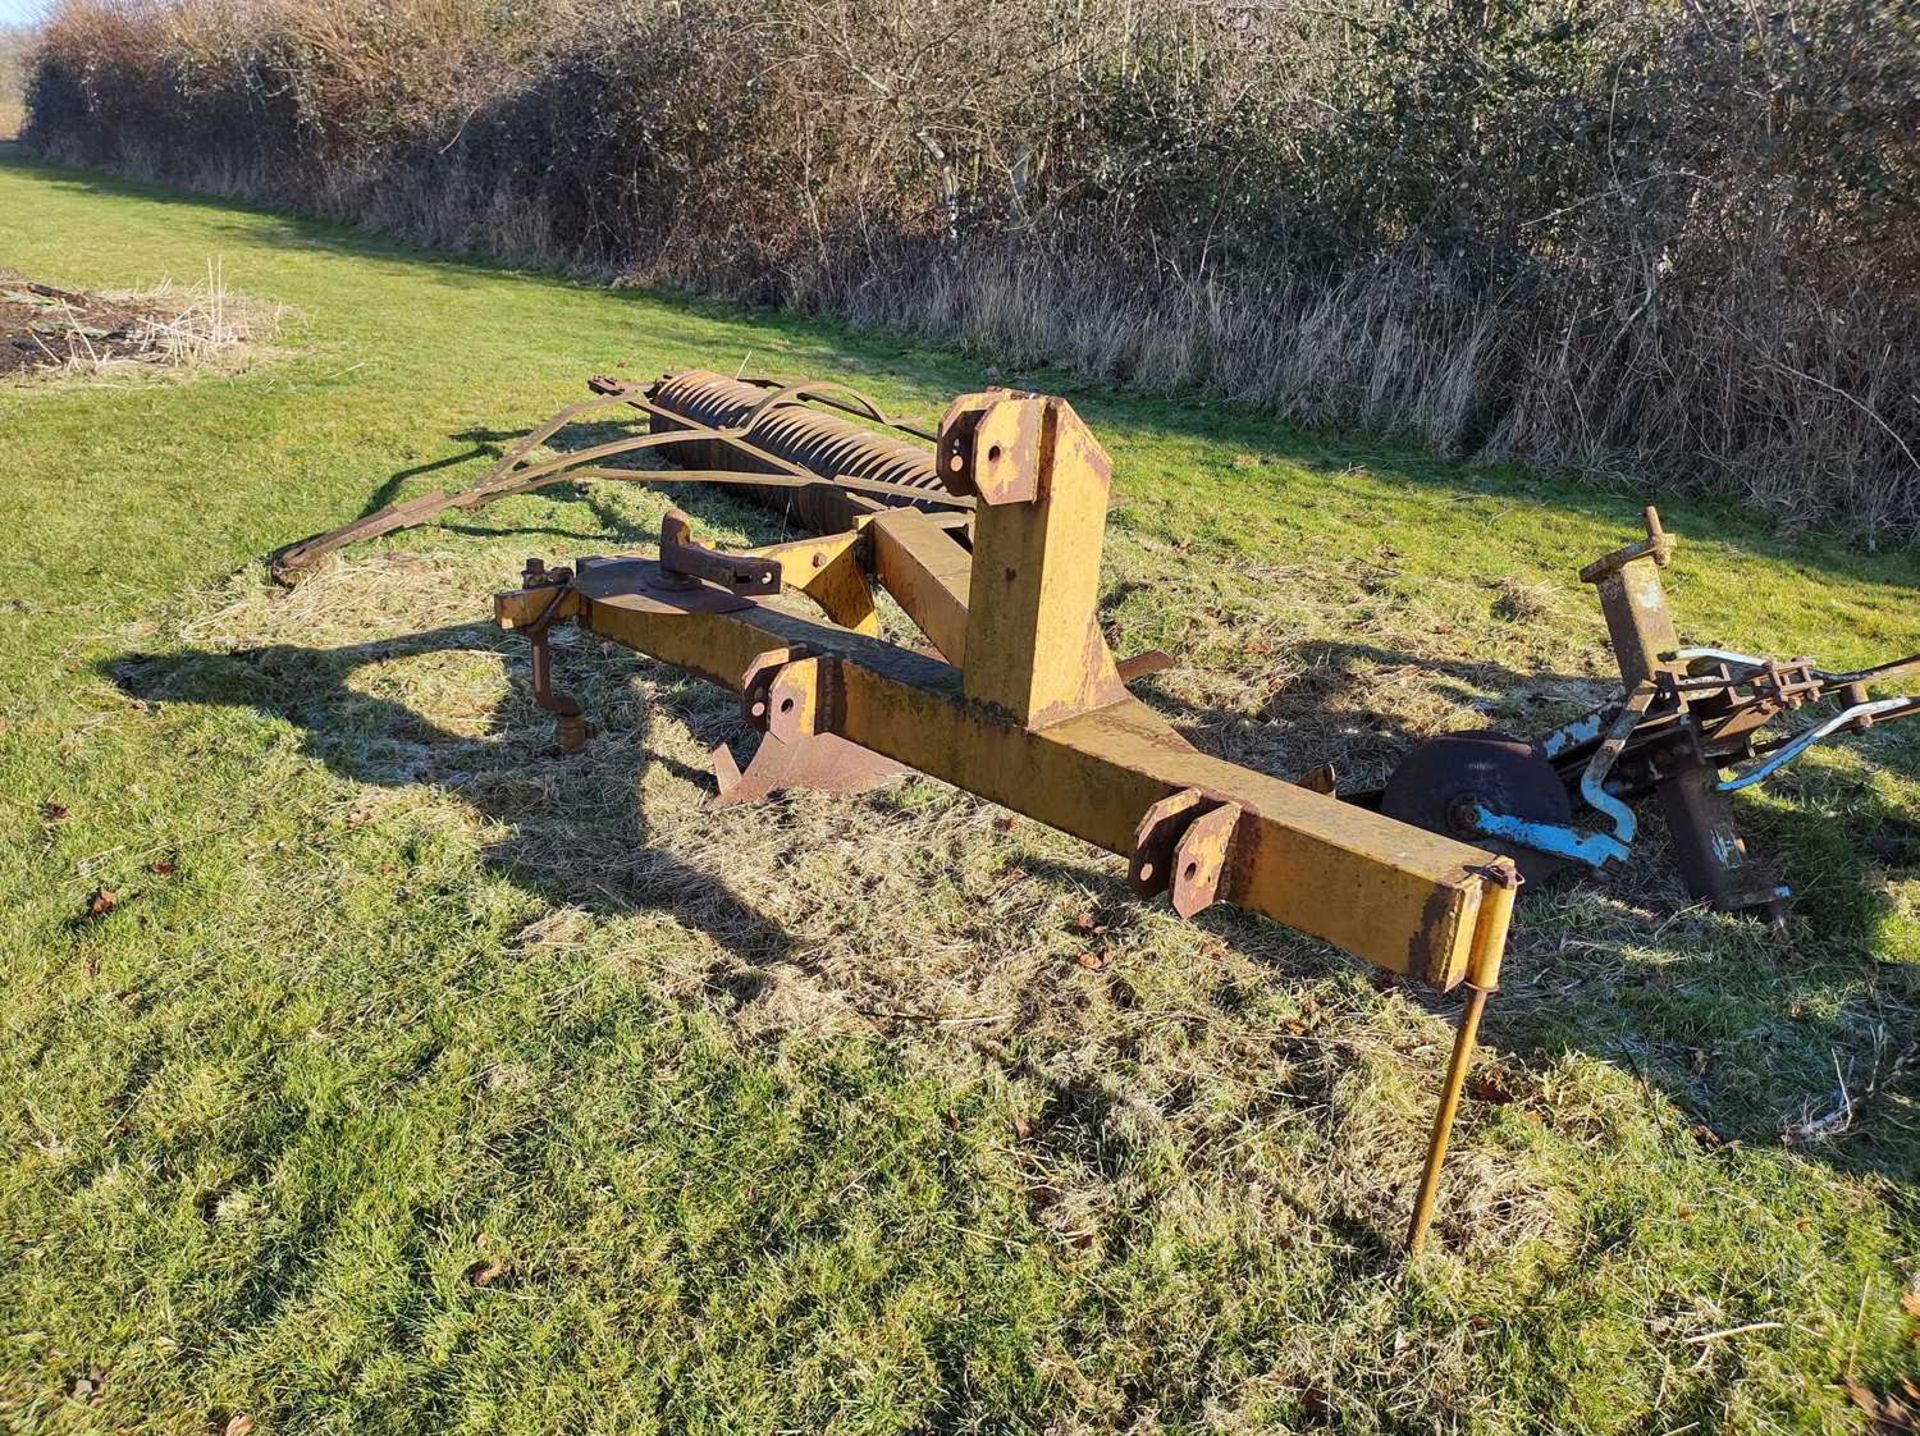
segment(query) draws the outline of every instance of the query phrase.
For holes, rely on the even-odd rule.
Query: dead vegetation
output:
[[[279,328],[284,311],[232,295],[217,262],[210,262],[204,282],[183,286],[169,280],[139,293],[89,294],[58,289],[0,269],[0,378],[102,376],[144,369],[229,368],[256,357]]]
[[[1409,434],[1444,450],[1656,477],[1669,489],[1730,493],[1794,526],[1843,526],[1874,543],[1920,532],[1920,410],[1913,284],[1920,54],[1910,7],[1884,0],[1757,9],[1733,0],[1678,6],[1647,0],[1257,7],[1220,0],[1019,0],[992,13],[899,0],[661,0],[609,10],[547,0],[500,15],[437,3],[62,0],[34,60],[27,141],[47,156],[287,202],[432,243],[616,277],[666,280],[964,344],[1008,365],[1054,364],[1151,392],[1205,389],[1301,422]]]

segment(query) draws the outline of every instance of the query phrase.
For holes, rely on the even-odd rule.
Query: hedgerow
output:
[[[1334,7],[1213,0],[646,0],[592,7],[556,0],[63,0],[43,30],[30,73],[27,143],[50,157],[295,204],[429,242],[613,276],[671,282],[973,344],[1016,366],[1050,361],[1147,389],[1205,388],[1299,421],[1407,433],[1450,451],[1632,473],[1660,488],[1730,493],[1797,525],[1844,526],[1871,543],[1920,537],[1920,11],[1900,0],[1810,0],[1762,9],[1731,0],[1354,0]]]

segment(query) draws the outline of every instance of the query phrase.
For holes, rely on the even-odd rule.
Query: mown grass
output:
[[[13,528],[0,585],[1,1176],[0,1410],[18,1429],[287,1430],[1477,1430],[1853,1430],[1843,1380],[1886,1388],[1913,1365],[1919,1145],[1911,1055],[1920,996],[1920,735],[1892,728],[1808,764],[1742,815],[1803,895],[1792,943],[1688,907],[1655,842],[1617,883],[1527,893],[1431,1256],[1407,1269],[1394,1251],[1448,1034],[1446,1004],[1385,984],[1283,930],[1227,913],[1188,925],[1127,895],[1113,860],[922,780],[853,803],[804,795],[761,810],[705,812],[704,747],[741,734],[724,698],[623,652],[573,642],[560,664],[602,731],[586,755],[560,757],[526,696],[522,650],[486,626],[487,596],[521,561],[644,541],[667,500],[648,490],[554,492],[351,555],[286,597],[263,580],[264,553],[397,495],[461,483],[596,370],[698,364],[849,377],[924,418],[984,375],[959,359],[782,319],[435,258],[342,230],[9,160],[0,169],[0,261],[65,287],[135,288],[221,260],[234,290],[293,311],[273,358],[241,372],[0,392]],[[1639,495],[1552,484],[1349,440],[1304,437],[1220,408],[1072,392],[1117,464],[1105,610],[1121,651],[1167,646],[1181,664],[1141,688],[1207,747],[1291,775],[1324,759],[1375,776],[1418,734],[1472,721],[1544,726],[1606,689],[1602,628],[1571,568],[1631,536]],[[1739,513],[1675,503],[1674,595],[1689,637],[1850,662],[1920,647],[1920,559],[1776,539]],[[764,517],[708,495],[677,495],[718,538],[774,538]],[[1837,1073],[1855,1104],[1851,1126],[1823,1143],[1781,1137],[1839,1103]]]

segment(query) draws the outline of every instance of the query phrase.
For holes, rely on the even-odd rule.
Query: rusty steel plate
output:
[[[572,587],[592,603],[657,615],[698,613],[715,615],[741,611],[751,606],[751,599],[701,580],[690,587],[674,587],[685,580],[664,576],[659,564],[651,559],[624,557],[616,558],[584,558],[579,563]]]

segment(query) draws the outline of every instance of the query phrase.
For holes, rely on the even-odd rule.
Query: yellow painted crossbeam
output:
[[[586,562],[565,612],[595,634],[737,689],[750,666],[764,654],[801,651],[836,664],[839,690],[824,730],[1119,854],[1131,854],[1139,821],[1153,803],[1191,788],[1243,809],[1223,898],[1320,938],[1383,968],[1447,989],[1470,977],[1477,986],[1495,986],[1500,954],[1487,890],[1499,887],[1487,853],[1193,750],[1145,705],[1130,697],[1042,729],[1032,730],[965,696],[960,668],[798,612],[782,599],[748,599],[729,612],[685,612],[641,590],[589,598],[595,568]],[[530,622],[548,600],[533,589],[499,595],[497,616],[509,628]]]

